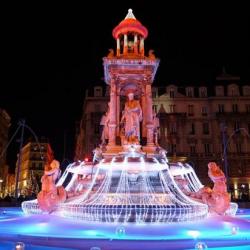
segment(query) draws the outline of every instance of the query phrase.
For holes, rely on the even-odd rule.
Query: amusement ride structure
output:
[[[135,17],[130,9],[125,19],[116,26],[113,31],[113,36],[116,40],[116,51],[110,49],[110,53],[103,58],[105,81],[110,87],[110,99],[107,111],[102,120],[103,125],[102,144],[94,150],[94,157],[93,162],[75,162],[70,164],[57,182],[59,171],[59,163],[55,160],[46,167],[42,181],[42,189],[36,200],[22,202],[22,208],[25,213],[30,214],[52,213],[62,216],[97,222],[111,222],[161,223],[187,221],[191,221],[204,218],[213,213],[235,215],[237,208],[237,204],[231,203],[226,187],[226,180],[224,174],[215,163],[208,163],[208,175],[214,183],[214,188],[204,187],[191,166],[185,163],[170,163],[167,158],[165,150],[158,145],[157,132],[159,121],[152,108],[152,99],[151,88],[159,63],[151,49],[145,57],[144,48],[144,41],[147,37],[148,31]],[[143,137],[145,145],[141,145]]]

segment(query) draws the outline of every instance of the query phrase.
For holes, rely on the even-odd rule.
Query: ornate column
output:
[[[140,42],[140,55],[144,56],[144,39],[145,38],[141,37]]]
[[[116,119],[117,117],[116,121],[117,120],[116,136],[120,136],[120,87],[116,86],[117,89],[116,94]]]
[[[126,55],[127,55],[128,49],[128,41],[127,34],[124,34],[124,41],[123,54]]]
[[[138,54],[138,38],[136,33],[134,36],[134,53],[137,54]]]
[[[148,82],[146,85],[146,106],[147,104],[146,111],[146,119],[147,137],[147,146],[154,146],[153,128],[153,124],[152,107],[152,99],[151,86]]]
[[[146,107],[145,92],[145,87],[143,91],[142,90],[141,103],[143,115],[142,128],[142,137],[147,137],[146,121]]]
[[[116,83],[114,79],[111,79],[111,83],[110,98],[110,114],[109,131],[109,141],[108,145],[111,146],[115,146],[116,144],[116,125],[117,127],[116,112],[117,101],[116,94]]]
[[[120,56],[120,40],[118,37],[116,41],[117,42],[117,46],[116,55],[119,56]]]

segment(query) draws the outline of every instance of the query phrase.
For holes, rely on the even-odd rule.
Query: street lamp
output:
[[[221,123],[221,128],[223,144],[223,151],[222,160],[224,164],[224,169],[227,182],[227,190],[229,190],[229,183],[228,166],[227,149],[228,146],[233,136],[237,133],[241,131],[245,131],[245,132],[250,139],[250,136],[248,132],[245,128],[238,128],[232,132],[230,136],[227,139],[226,132],[226,128],[227,128],[224,123]]]

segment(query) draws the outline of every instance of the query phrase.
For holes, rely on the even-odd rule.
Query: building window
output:
[[[35,169],[36,167],[36,163],[34,162],[32,162],[32,169]]]
[[[207,107],[205,106],[203,106],[201,110],[202,114],[202,116],[207,116]]]
[[[94,107],[94,112],[100,112],[101,110],[101,105],[99,104],[95,104]]]
[[[246,104],[246,112],[249,113],[250,113],[250,104]]]
[[[250,96],[250,86],[243,86],[243,96]]]
[[[170,126],[170,133],[172,134],[176,134],[177,130],[177,128],[176,123],[171,123]]]
[[[39,169],[43,169],[43,163],[41,161],[39,164]]]
[[[190,152],[191,154],[195,154],[196,152],[196,146],[195,145],[191,145],[190,148]]]
[[[186,96],[191,97],[195,96],[194,95],[194,92],[192,87],[188,87],[187,89],[186,87]]]
[[[156,114],[157,112],[157,105],[153,105],[153,110]]]
[[[232,107],[232,112],[237,113],[238,111],[238,105],[237,104],[233,104]]]
[[[218,104],[218,112],[220,113],[224,113],[224,104]]]
[[[94,132],[95,134],[99,134],[100,130],[100,125],[97,123],[95,123],[94,128]]]
[[[205,87],[203,87],[199,89],[199,96],[203,98],[206,97],[207,97],[207,88]]]
[[[216,86],[216,96],[224,96],[224,87],[222,86]]]
[[[102,95],[102,87],[95,87],[94,90],[94,96],[97,97],[101,97]]]
[[[204,151],[206,155],[211,153],[210,146],[210,144],[206,143],[204,145]]]
[[[174,89],[170,89],[170,90],[169,94],[170,98],[174,98],[175,96],[175,90]]]
[[[236,149],[237,153],[242,153],[242,144],[240,143],[236,143]]]
[[[174,154],[175,152],[176,154],[176,144],[170,144],[170,152]]]
[[[171,113],[175,113],[176,111],[176,105],[169,105],[170,114]]]
[[[207,123],[203,123],[203,134],[209,134],[209,123],[205,122]]]
[[[195,133],[195,124],[193,123],[191,123],[191,127],[190,134],[194,135]]]
[[[194,105],[188,105],[188,116],[193,116],[194,114]]]

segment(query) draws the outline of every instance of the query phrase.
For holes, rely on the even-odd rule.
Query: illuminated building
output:
[[[225,123],[228,138],[238,128],[245,128],[238,133],[235,133],[228,142],[227,150],[228,160],[228,169],[230,180],[230,190],[234,198],[241,199],[244,193],[250,198],[249,190],[250,184],[250,84],[241,84],[239,77],[232,76],[224,72],[216,78],[213,86],[204,84],[197,86],[191,86],[180,87],[176,85],[167,85],[163,87],[152,87],[153,107],[160,120],[159,137],[159,144],[168,151],[168,157],[173,161],[187,161],[194,167],[197,174],[205,183],[208,181],[207,177],[206,168],[207,164],[211,159],[219,163],[223,168],[223,146],[221,124]],[[100,124],[101,118],[107,107],[109,88],[100,85],[86,91],[81,122],[80,132],[76,147],[76,159],[82,159],[86,156],[90,157],[94,148],[100,144],[100,136],[103,128]]]
[[[20,168],[19,179],[19,183],[18,185],[19,189],[19,193],[25,195],[30,195],[33,193],[37,193],[40,189],[41,178],[43,174],[45,164],[49,161],[49,162],[54,158],[52,149],[49,143],[45,140],[41,140],[39,143],[35,142],[29,142],[23,147],[21,152],[22,154]],[[16,167],[15,174],[17,170],[18,159],[17,161]]]

